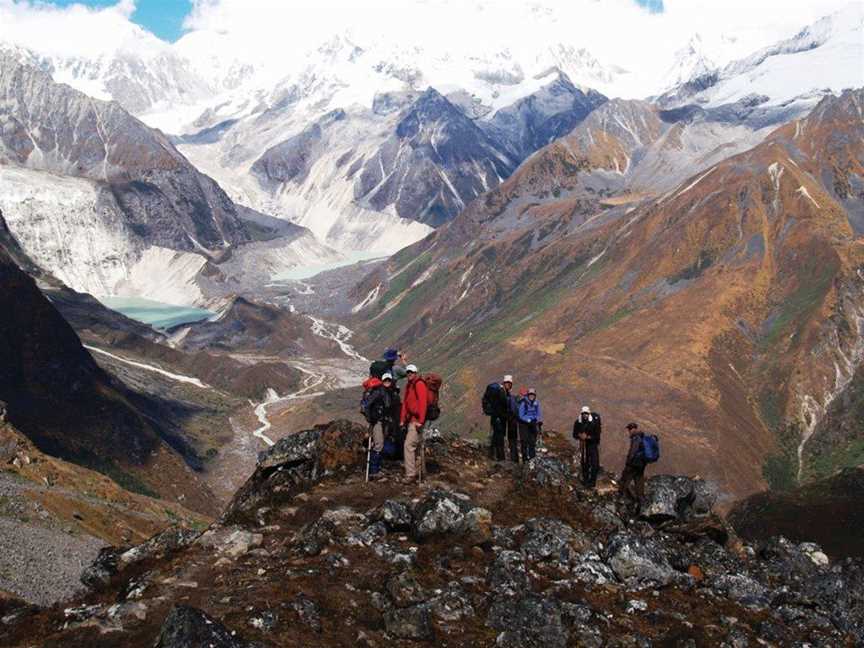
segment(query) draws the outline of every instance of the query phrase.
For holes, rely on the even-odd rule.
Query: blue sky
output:
[[[163,40],[172,42],[178,39],[182,33],[182,25],[184,19],[191,9],[191,0],[136,0],[136,9],[131,18],[133,22],[143,27]],[[82,4],[93,7],[103,7],[117,4],[117,0],[49,0],[52,5],[67,6],[73,4]]]
[[[174,42],[182,35],[184,19],[191,10],[191,0],[135,0],[136,9],[131,18],[133,22],[143,27],[163,40]],[[48,0],[52,5],[67,6],[73,4],[82,4],[93,7],[102,7],[117,4],[117,0]],[[632,0],[637,4],[651,12],[658,13],[664,11],[663,0]]]

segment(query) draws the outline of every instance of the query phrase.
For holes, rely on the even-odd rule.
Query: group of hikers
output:
[[[362,412],[369,423],[369,439],[366,474],[368,480],[381,479],[382,457],[404,458],[404,484],[421,481],[425,472],[424,429],[428,423],[437,419],[441,413],[438,398],[443,379],[436,374],[420,374],[416,365],[407,362],[404,352],[390,348],[370,366],[370,376],[363,384]],[[491,430],[490,458],[499,462],[507,460],[505,441],[509,449],[509,460],[515,463],[530,461],[536,456],[537,444],[543,429],[542,408],[536,389],[532,387],[513,393],[513,375],[505,375],[502,381],[487,385],[481,400],[482,412],[489,417]],[[644,473],[647,465],[659,460],[659,442],[657,436],[643,433],[636,422],[630,422],[625,428],[629,438],[629,447],[619,485],[619,496],[626,498],[632,510],[638,511],[644,500]],[[602,416],[586,404],[573,424],[572,434],[579,447],[582,484],[587,488],[595,488],[600,467],[600,449],[602,430]],[[400,392],[399,382],[406,381],[404,392]]]

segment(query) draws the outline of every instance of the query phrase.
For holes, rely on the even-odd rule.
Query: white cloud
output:
[[[62,7],[34,0],[0,0],[0,42],[11,43],[25,47],[42,54],[69,56],[96,57],[103,53],[124,50],[140,51],[145,50],[156,51],[168,45],[130,21],[135,9],[135,0],[121,0],[114,5],[102,8],[91,8],[78,3]]]
[[[505,49],[528,61],[547,45],[561,42],[585,48],[605,64],[619,66],[631,71],[630,94],[639,95],[654,89],[671,64],[674,53],[699,32],[711,58],[721,64],[793,34],[816,19],[850,3],[845,0],[665,0],[666,12],[655,15],[638,7],[632,0],[368,0],[197,0],[185,26],[194,32],[220,35],[221,46],[243,55],[291,67],[310,46],[345,32],[362,48],[389,43],[398,49],[413,46],[458,59]]]
[[[173,48],[184,55],[208,59],[210,68],[232,60],[252,61],[276,75],[304,64],[309,49],[337,35],[346,34],[361,47],[401,51],[419,46],[430,56],[449,59],[456,65],[472,58],[506,50],[522,61],[530,61],[551,44],[563,43],[588,50],[605,65],[622,67],[632,72],[622,93],[637,97],[655,89],[672,61],[673,54],[698,32],[711,58],[721,64],[785,37],[850,2],[846,0],[665,0],[666,12],[655,15],[638,7],[633,0],[349,0],[194,0],[193,10],[186,20],[187,35]],[[76,5],[60,9],[35,0],[0,0],[0,40],[22,44],[38,51],[89,56],[117,49],[158,49],[165,44],[129,21],[135,4],[130,0],[99,10]]]

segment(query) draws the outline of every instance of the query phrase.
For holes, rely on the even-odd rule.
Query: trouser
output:
[[[407,433],[404,445],[404,455],[405,475],[406,479],[411,479],[416,478],[419,470],[425,475],[425,466],[423,463],[425,459],[423,449],[423,427],[415,421],[411,421],[408,425]]]
[[[389,433],[395,444],[397,449],[395,459],[399,459],[403,457],[404,439],[404,434],[400,423],[401,409],[401,401],[397,391],[392,398],[391,420],[389,424]]]
[[[599,443],[594,443],[584,442],[583,448],[584,456],[582,459],[582,474],[583,484],[588,487],[595,487],[600,464],[599,455]]]
[[[377,474],[381,470],[382,454],[384,446],[384,438],[389,429],[389,421],[383,420],[370,425],[370,433],[372,441],[369,462],[369,475]]]
[[[538,432],[538,426],[536,422],[532,423],[527,423],[519,421],[519,433],[521,441],[521,449],[523,462],[527,462],[536,456],[536,444]]]
[[[518,421],[512,417],[506,421],[510,460],[515,463],[519,463],[519,432]]]
[[[506,419],[493,415],[490,419],[492,430],[492,458],[497,461],[501,461],[505,460],[505,450],[504,443],[507,433],[507,424]]]
[[[634,466],[627,464],[623,470],[619,487],[619,496],[625,496],[635,504],[641,506],[644,500],[644,476],[645,466]]]

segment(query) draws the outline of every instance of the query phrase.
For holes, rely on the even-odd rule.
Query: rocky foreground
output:
[[[261,456],[257,468],[218,522],[202,533],[172,528],[135,547],[104,549],[83,578],[90,592],[65,604],[43,609],[0,597],[0,642],[5,646],[156,646],[160,648],[282,646],[409,646],[424,642],[441,646],[567,647],[642,646],[855,646],[864,643],[864,561],[833,562],[817,545],[774,538],[756,546],[745,545],[712,509],[714,495],[702,480],[662,475],[650,479],[650,500],[639,519],[630,519],[607,480],[596,493],[583,490],[572,473],[566,441],[548,437],[546,452],[522,468],[490,464],[481,450],[464,441],[437,437],[428,446],[429,479],[421,486],[399,486],[392,479],[365,485],[362,473],[364,428],[342,420],[286,437]]]

